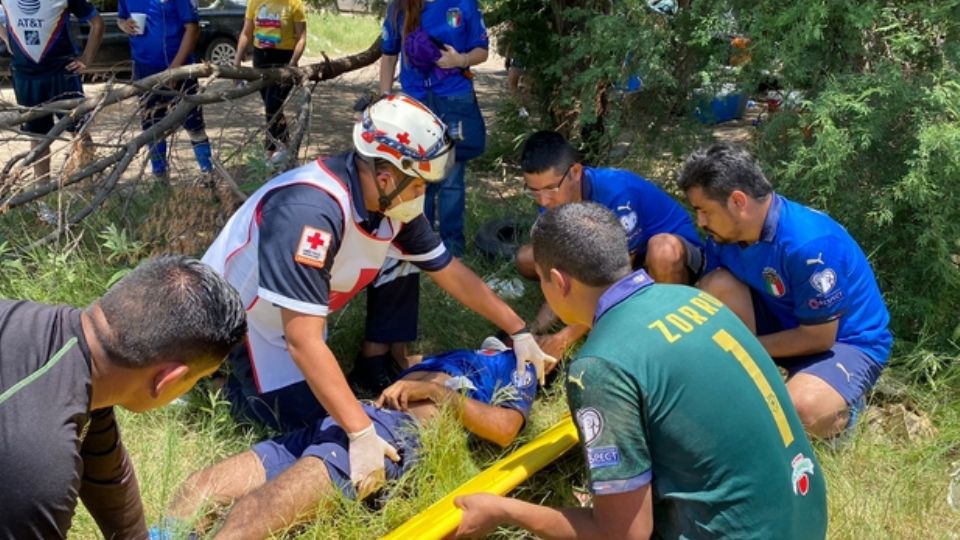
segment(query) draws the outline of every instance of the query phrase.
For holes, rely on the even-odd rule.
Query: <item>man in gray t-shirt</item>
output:
[[[66,538],[79,497],[106,538],[147,538],[141,499],[133,467],[123,446],[112,407],[118,405],[136,413],[164,405],[190,389],[199,378],[213,372],[246,332],[245,315],[238,294],[207,266],[186,257],[165,257],[142,264],[85,310],[62,306],[56,307],[25,301],[0,300],[0,525],[0,538],[30,539]]]

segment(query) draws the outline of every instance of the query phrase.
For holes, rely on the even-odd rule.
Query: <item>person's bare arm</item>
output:
[[[174,68],[184,65],[188,58],[194,51],[200,35],[199,25],[195,22],[191,22],[184,25],[184,34],[177,52],[169,67]]]
[[[67,70],[77,73],[83,72],[93,61],[99,49],[102,39],[105,25],[101,16],[98,14],[89,20],[90,30],[87,41],[82,54],[66,66]]]
[[[295,67],[297,66],[305,50],[307,39],[307,27],[306,22],[295,22],[294,25],[296,38],[297,39],[289,65]]]
[[[594,496],[592,508],[576,508],[556,509],[513,499],[483,493],[457,497],[454,503],[465,512],[455,535],[456,538],[473,538],[482,537],[492,531],[498,524],[510,524],[529,530],[539,537],[550,539],[606,540],[615,538],[624,540],[649,539],[653,530],[652,496],[649,484],[627,493]]]
[[[378,88],[380,95],[390,93],[392,88],[398,57],[397,55],[387,55],[385,54],[381,56],[380,65]]]
[[[473,272],[456,258],[441,270],[427,273],[442,289],[464,305],[485,318],[509,334],[515,334],[526,326],[524,321]]]
[[[96,522],[105,538],[146,538],[146,528],[144,512],[135,471],[121,440],[113,409],[102,409],[92,412],[87,434],[81,446],[81,456],[84,465],[79,494],[82,502]]]
[[[757,337],[761,343],[770,355],[775,358],[784,358],[814,354],[824,352],[833,347],[836,342],[839,318],[826,323],[817,325],[801,325],[795,328]]]
[[[461,393],[434,382],[415,380],[400,380],[385,389],[377,401],[377,406],[384,406],[397,410],[406,410],[410,404],[416,401],[429,400],[438,405],[448,404],[456,408],[459,418],[466,429],[481,438],[505,447],[513,442],[523,425],[523,415],[516,410],[487,404],[465,396]]]
[[[485,62],[488,57],[488,49],[477,47],[465,53],[459,53],[456,49],[449,45],[445,45],[445,48],[441,51],[441,56],[436,62],[437,66],[443,68],[459,68],[466,69],[472,66]]]
[[[244,18],[244,22],[243,27],[238,37],[237,47],[234,60],[234,65],[239,67],[244,59],[247,50],[253,37],[253,20]]]
[[[350,389],[343,373],[332,352],[323,339],[325,324],[325,317],[302,314],[286,309],[281,309],[285,337],[289,351],[294,362],[304,375],[306,381],[320,403],[347,433],[356,432],[370,426],[371,422]]]

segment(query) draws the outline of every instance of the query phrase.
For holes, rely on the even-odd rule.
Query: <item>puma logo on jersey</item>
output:
[[[818,254],[817,258],[807,259],[806,260],[806,265],[813,265],[818,264],[822,265],[826,263],[822,260],[822,252]]]
[[[568,384],[574,384],[580,387],[581,390],[586,390],[582,381],[585,372],[581,372],[579,376],[575,378],[572,374],[568,374],[567,379]]]

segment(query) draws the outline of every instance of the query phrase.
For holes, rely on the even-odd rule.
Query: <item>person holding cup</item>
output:
[[[194,50],[200,34],[196,4],[191,0],[118,0],[118,27],[130,37],[134,78],[139,80],[176,67],[194,63]],[[211,147],[207,136],[201,107],[195,107],[187,116],[184,123],[192,144],[196,161],[202,174],[213,170]],[[148,91],[142,95],[140,102],[142,129],[147,130],[161,120],[170,108],[176,104],[177,98]],[[168,178],[167,146],[165,139],[157,138],[149,144],[149,154],[152,171],[156,177],[164,179]],[[198,84],[195,79],[184,79],[169,83],[165,86],[182,94],[197,94]]]

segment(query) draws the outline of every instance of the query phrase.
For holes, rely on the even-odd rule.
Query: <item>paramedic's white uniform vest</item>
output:
[[[239,292],[247,312],[248,324],[247,346],[256,384],[261,394],[305,380],[286,349],[280,307],[301,313],[323,316],[338,309],[376,278],[387,257],[411,260],[428,260],[445,251],[442,244],[430,254],[404,255],[391,244],[402,226],[401,221],[384,217],[374,237],[356,225],[359,218],[353,207],[349,188],[318,160],[276,177],[254,193],[231,218],[202,259],[225,277]],[[344,216],[343,233],[330,275],[329,307],[286,297],[259,287],[258,248],[259,239],[258,216],[263,199],[271,191],[294,184],[306,184],[329,193],[339,204]]]

